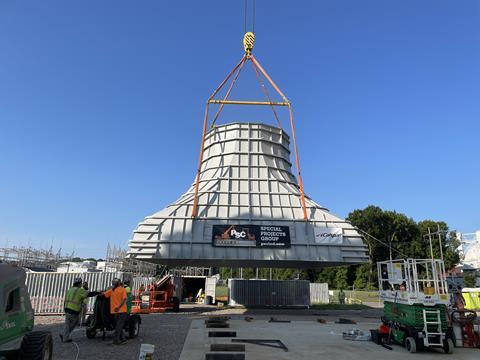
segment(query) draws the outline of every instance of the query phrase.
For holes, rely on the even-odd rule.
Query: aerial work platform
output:
[[[409,259],[389,260],[377,263],[377,267],[379,283],[379,295],[381,300],[410,305],[419,304],[430,306],[439,304],[446,305],[450,303],[445,267],[443,260],[437,259]]]
[[[170,266],[179,266],[284,267],[307,268],[364,263],[368,261],[367,250],[359,233],[352,225],[343,219],[330,213],[328,209],[318,204],[305,194],[300,169],[292,110],[290,102],[252,54],[254,33],[246,33],[244,39],[245,55],[207,100],[197,174],[191,187],[175,202],[164,209],[148,217],[138,225],[129,244],[129,257]],[[239,122],[217,125],[216,120],[225,105],[269,106],[277,121],[277,126],[250,122]],[[247,63],[251,63],[267,101],[233,100],[228,98],[241,71]],[[288,109],[290,134],[282,127],[277,111],[279,107]],[[282,101],[273,101],[264,83],[270,84]],[[293,142],[294,163],[296,174],[292,173],[291,150],[291,138]],[[209,119],[209,106],[218,106],[213,119]],[[229,83],[225,95],[220,99],[216,98],[222,88]]]

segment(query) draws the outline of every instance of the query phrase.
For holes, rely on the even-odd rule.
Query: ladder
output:
[[[442,346],[445,335],[442,331],[442,323],[440,314],[440,310],[436,309],[423,309],[424,330],[424,345],[428,347],[429,346]],[[430,324],[430,329],[435,328],[435,330],[431,331],[428,329]]]

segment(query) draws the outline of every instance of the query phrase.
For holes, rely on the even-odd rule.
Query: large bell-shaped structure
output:
[[[146,218],[138,225],[129,244],[129,257],[141,260],[171,266],[289,267],[298,268],[356,264],[368,261],[367,252],[361,236],[351,224],[334,215],[304,194],[296,146],[292,112],[289,102],[251,53],[254,38],[252,33],[246,35],[245,55],[208,100],[203,129],[199,165],[196,178],[190,189],[175,202],[164,209]],[[215,121],[223,106],[228,104],[246,105],[287,106],[289,111],[297,178],[292,172],[290,137],[282,128],[260,123],[238,122],[215,126]],[[267,91],[267,101],[232,101],[227,98],[246,61],[250,62],[261,82],[262,89],[266,91],[262,78],[266,79],[282,98],[282,102],[272,102]],[[207,133],[208,107],[212,103],[220,106]],[[231,83],[223,100],[215,100],[215,96],[230,79]]]

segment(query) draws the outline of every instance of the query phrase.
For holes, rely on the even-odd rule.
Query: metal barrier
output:
[[[328,283],[310,283],[310,302],[311,304],[322,303],[329,303],[329,296]]]
[[[310,304],[310,291],[309,282],[304,280],[260,280],[228,279],[229,295],[229,305],[243,305],[249,307],[272,307],[301,306],[308,307]]]
[[[91,291],[102,291],[110,287],[114,277],[122,278],[122,272],[62,273],[47,273],[26,273],[26,284],[30,297],[34,311],[36,315],[59,314],[64,314],[64,297],[67,291],[72,285],[75,278],[81,277],[83,281],[87,281]],[[135,277],[133,280],[132,288],[137,288],[142,284],[148,284],[152,278],[144,277]],[[89,298],[87,305],[87,312],[93,311],[94,298]]]

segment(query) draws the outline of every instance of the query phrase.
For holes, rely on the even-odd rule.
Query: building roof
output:
[[[177,201],[142,221],[135,230],[129,245],[129,256],[147,261],[173,265],[235,266],[308,267],[361,263],[368,260],[361,236],[353,226],[307,196],[306,201],[308,221],[304,221],[299,184],[291,169],[289,136],[283,129],[264,124],[252,123],[233,123],[215,127],[206,135],[204,153],[199,179],[198,204],[198,217],[191,219],[195,183]],[[214,246],[214,227],[219,225],[258,226],[286,226],[289,230],[291,245],[288,249],[282,247],[277,249],[268,248],[229,246]],[[331,176],[325,163],[325,176]]]

